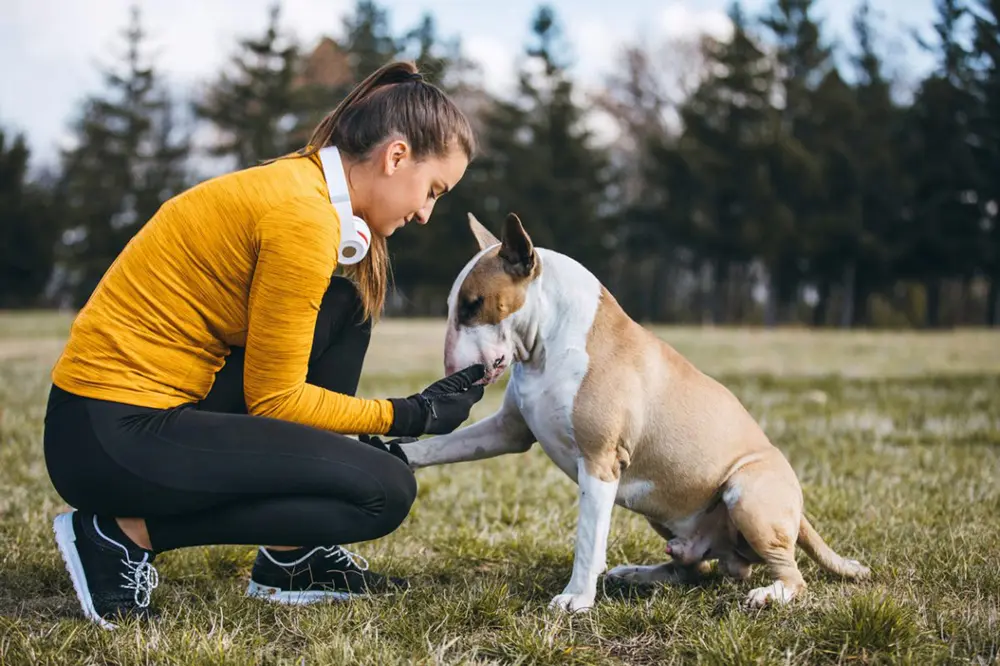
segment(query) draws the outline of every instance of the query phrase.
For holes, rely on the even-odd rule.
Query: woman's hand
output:
[[[390,399],[394,409],[394,421],[387,434],[394,437],[401,436],[417,437],[423,434],[444,434],[452,432],[467,419],[473,405],[483,397],[485,387],[474,384],[485,376],[485,366],[480,364],[467,367],[434,383],[421,392],[404,399]]]
[[[363,434],[358,436],[359,441],[391,454],[398,458],[409,466],[409,461],[402,449],[400,445],[406,443],[412,443],[419,440],[413,437],[401,437],[384,441],[380,438],[376,436],[366,435]]]

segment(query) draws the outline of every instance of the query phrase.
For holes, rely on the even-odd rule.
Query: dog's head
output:
[[[468,217],[471,229],[481,250],[463,269],[453,285],[448,300],[448,326],[445,345],[445,367],[448,374],[473,364],[484,364],[487,369],[485,383],[493,383],[499,379],[514,360],[518,338],[514,329],[518,314],[524,306],[528,296],[528,289],[541,273],[539,256],[517,216],[511,213],[505,220],[500,241],[470,213]]]

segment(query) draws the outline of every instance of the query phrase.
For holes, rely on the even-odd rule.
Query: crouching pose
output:
[[[468,119],[409,63],[391,63],[371,75],[317,126],[308,145],[299,152],[206,181],[167,201],[117,257],[74,322],[67,344],[53,371],[44,432],[45,459],[53,487],[74,510],[54,518],[55,538],[85,615],[106,627],[114,616],[145,614],[158,579],[153,556],[172,549],[209,544],[260,544],[247,593],[287,604],[391,591],[407,584],[369,570],[365,561],[340,545],[376,539],[396,530],[408,514],[417,489],[413,473],[401,459],[398,441],[384,442],[378,436],[410,437],[454,431],[482,396],[483,367],[469,366],[406,398],[371,399],[355,397],[372,327],[382,310],[387,280],[386,238],[409,221],[427,224],[436,200],[459,182],[475,149]],[[343,264],[347,277],[333,274]]]

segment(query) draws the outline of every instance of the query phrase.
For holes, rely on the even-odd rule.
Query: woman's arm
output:
[[[352,397],[306,383],[309,356],[320,304],[336,267],[336,255],[340,232],[335,212],[329,203],[320,199],[299,198],[274,209],[258,223],[255,236],[258,247],[258,258],[250,289],[244,385],[246,403],[250,414],[283,419],[346,434],[385,434],[393,423],[393,407],[389,401]]]

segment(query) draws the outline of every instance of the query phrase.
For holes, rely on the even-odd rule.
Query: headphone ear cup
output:
[[[367,255],[371,241],[371,233],[367,224],[360,217],[352,216],[350,223],[342,226],[353,229],[353,233],[347,233],[341,240],[338,259],[340,264],[351,265],[359,262]]]

